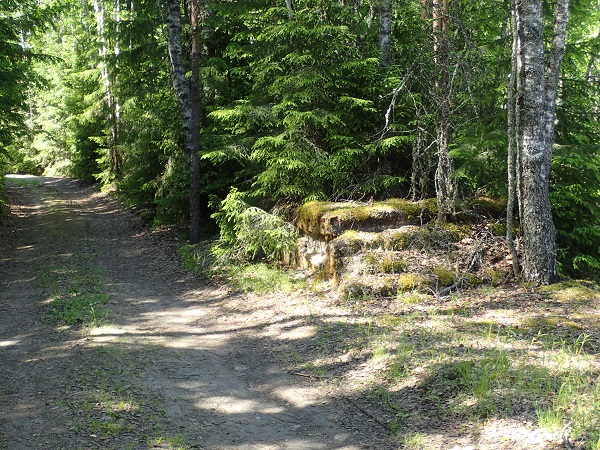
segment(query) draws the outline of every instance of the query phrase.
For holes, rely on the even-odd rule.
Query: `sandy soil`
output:
[[[175,234],[146,231],[136,216],[109,197],[72,180],[30,177],[9,179],[7,192],[11,212],[0,223],[0,448],[14,450],[37,449],[137,449],[162,448],[237,449],[385,449],[397,447],[387,439],[383,424],[348,399],[339,398],[334,388],[286,370],[280,352],[290,340],[311,340],[310,309],[304,301],[280,296],[257,305],[258,297],[233,294],[223,287],[207,286],[179,268]],[[60,273],[68,277],[95,275],[108,297],[109,319],[93,327],[61,326],[48,317],[51,289],[43,280]]]

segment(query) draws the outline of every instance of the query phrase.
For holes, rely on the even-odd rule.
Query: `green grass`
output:
[[[42,186],[42,182],[38,180],[33,179],[29,178],[13,177],[5,177],[5,182],[8,183],[19,186]]]
[[[158,448],[176,450],[184,450],[190,448],[182,436],[170,436],[166,431],[164,420],[165,414],[163,400],[155,396],[149,397],[140,386],[147,373],[138,368],[140,361],[148,362],[149,353],[127,354],[128,350],[115,345],[94,348],[94,353],[85,356],[84,365],[81,370],[75,372],[72,382],[78,386],[75,396],[71,387],[65,395],[68,408],[74,412],[70,425],[71,430],[81,436],[89,436],[95,441],[99,439],[103,442],[106,448],[138,448],[141,442],[146,442],[149,448]],[[127,363],[115,366],[114,359]]]
[[[600,439],[600,373],[597,366],[594,345],[585,334],[577,335],[580,330],[559,323],[554,330],[527,328],[518,324],[529,322],[521,320],[512,325],[506,325],[488,316],[480,317],[484,311],[457,297],[446,303],[434,304],[426,299],[414,303],[399,296],[396,303],[403,312],[398,314],[353,309],[357,315],[340,320],[312,317],[311,322],[317,330],[309,352],[301,347],[296,348],[297,360],[287,362],[313,371],[317,368],[331,379],[344,377],[343,369],[353,372],[360,367],[363,374],[360,391],[375,407],[386,411],[390,434],[407,448],[428,448],[427,436],[422,429],[411,424],[439,419],[475,430],[484,427],[487,421],[527,416],[535,426],[564,434],[583,449],[598,450]],[[422,407],[412,410],[403,393],[408,387],[415,404],[428,405],[429,419],[423,417]],[[354,361],[346,366],[349,354]]]
[[[263,263],[249,264],[231,268],[229,272],[229,284],[234,288],[246,292],[268,293],[269,292],[289,292],[299,287],[299,284],[292,279],[288,271]]]
[[[88,266],[81,260],[74,262],[65,267],[48,266],[43,269],[38,276],[38,286],[43,292],[44,303],[46,304],[49,317],[57,323],[70,326],[77,325],[98,326],[108,318],[109,312],[105,305],[110,299],[108,294],[104,292],[102,273]]]

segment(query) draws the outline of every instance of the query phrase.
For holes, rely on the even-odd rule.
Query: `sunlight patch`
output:
[[[201,402],[196,403],[196,408],[214,411],[219,414],[242,414],[246,413],[257,414],[280,414],[286,411],[283,407],[275,406],[265,406],[260,402],[253,400],[243,399],[227,396],[216,396],[203,399]]]

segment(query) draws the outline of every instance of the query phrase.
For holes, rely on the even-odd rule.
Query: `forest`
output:
[[[596,0],[451,1],[409,0],[196,0],[3,0],[0,9],[0,171],[75,177],[113,190],[128,204],[138,207],[152,226],[171,225],[189,227],[188,241],[195,243],[219,232],[228,237],[240,204],[278,213],[287,221],[293,209],[310,200],[370,202],[388,198],[437,199],[438,221],[452,221],[456,203],[480,196],[507,200],[507,243],[519,248],[524,279],[546,285],[560,275],[596,278],[600,270],[600,3]]]

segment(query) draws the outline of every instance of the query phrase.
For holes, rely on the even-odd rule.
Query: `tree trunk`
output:
[[[454,195],[453,166],[449,152],[451,107],[450,106],[449,59],[449,9],[448,0],[435,0],[433,10],[433,25],[435,60],[438,71],[436,82],[436,94],[438,106],[437,134],[438,164],[435,176],[436,191],[438,206],[438,219],[444,223],[453,211]]]
[[[101,71],[101,79],[104,85],[105,93],[105,100],[108,110],[108,122],[110,125],[110,136],[106,146],[110,164],[109,168],[111,176],[119,174],[122,168],[123,156],[119,147],[120,106],[113,93],[113,85],[107,62],[107,47],[105,30],[106,6],[104,0],[94,0],[94,6],[97,32],[98,34],[98,53]]]
[[[192,79],[188,81],[185,75],[184,58],[181,37],[181,9],[180,0],[168,0],[168,14],[167,18],[168,44],[172,82],[177,96],[182,122],[184,146],[189,159],[190,191],[190,210],[189,239],[190,243],[197,243],[200,238],[200,161],[199,157],[200,143],[200,135],[201,105],[199,91],[200,41],[199,7],[196,0],[191,1],[190,16],[190,23],[192,27],[192,47],[191,51],[192,69]]]
[[[546,73],[544,50],[544,30],[542,0],[521,0],[517,5],[518,52],[517,59],[518,77],[516,107],[517,114],[516,127],[516,134],[520,166],[518,175],[522,210],[521,222],[523,234],[523,275],[525,280],[542,284],[548,284],[556,280],[556,253],[555,230],[552,218],[550,199],[550,176],[558,79],[565,43],[566,26],[568,18],[568,0],[557,0],[555,11],[554,33]]]
[[[379,62],[381,67],[390,67],[392,59],[391,53],[392,31],[392,14],[393,0],[382,0],[380,7],[378,37],[380,56]]]
[[[294,18],[294,12],[292,0],[285,0],[287,11],[288,9],[288,18],[289,20],[293,20]]]
[[[508,87],[507,97],[508,127],[508,153],[507,158],[508,174],[506,232],[506,240],[512,258],[513,272],[516,277],[519,273],[519,265],[518,254],[515,246],[513,232],[515,204],[517,190],[516,179],[517,170],[516,163],[517,159],[516,124],[516,113],[515,92],[517,80],[517,54],[519,46],[518,39],[517,15],[514,4],[511,4],[512,32],[513,39],[511,57],[511,72]]]

